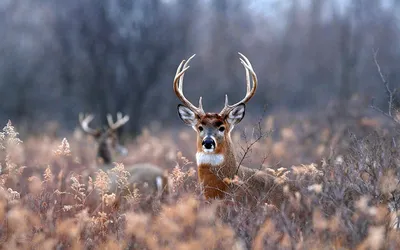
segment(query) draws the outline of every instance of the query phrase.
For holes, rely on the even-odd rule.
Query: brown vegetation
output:
[[[385,132],[378,133],[361,121],[366,118],[374,120],[374,124],[386,124],[377,118],[360,116],[330,123],[321,115],[317,121],[306,115],[298,123],[295,116],[291,116],[291,123],[285,115],[269,116],[261,124],[263,130],[276,129],[276,131],[252,144],[257,135],[240,136],[239,130],[232,134],[232,139],[246,151],[251,144],[251,150],[246,154],[239,154],[245,165],[254,168],[262,168],[272,175],[285,176],[294,180],[299,187],[298,193],[286,200],[280,210],[261,202],[256,205],[237,204],[230,199],[203,201],[201,190],[197,183],[194,159],[195,146],[190,131],[183,130],[176,139],[171,132],[154,136],[146,130],[132,143],[128,144],[130,155],[116,159],[115,172],[124,173],[124,166],[144,161],[163,166],[168,170],[171,183],[171,191],[166,200],[144,206],[140,200],[132,199],[129,207],[116,207],[112,205],[117,195],[109,189],[112,183],[124,180],[110,180],[108,173],[100,172],[93,178],[85,177],[84,172],[95,164],[96,148],[82,136],[80,130],[63,140],[46,136],[28,138],[22,142],[10,121],[1,134],[1,157],[2,173],[0,177],[1,192],[0,196],[1,244],[4,248],[79,249],[290,249],[296,248],[319,249],[328,247],[347,249],[397,249],[400,245],[398,231],[392,228],[396,222],[399,193],[399,150],[392,146],[393,140],[397,141],[397,137],[391,137]],[[359,131],[357,135],[347,134],[349,130]],[[276,126],[283,122],[292,127]],[[385,125],[378,128],[383,131],[390,127]],[[287,162],[296,163],[292,168]],[[304,138],[309,132],[313,134]],[[330,149],[333,142],[336,146]],[[281,149],[277,150],[277,143]]]
[[[117,119],[115,123],[109,113],[107,116],[108,126],[103,130],[99,128],[94,129],[89,126],[90,121],[95,117],[91,115],[84,116],[80,114],[79,119],[81,127],[85,132],[97,140],[97,154],[98,162],[92,171],[87,171],[87,175],[93,177],[94,171],[106,179],[108,190],[113,193],[107,197],[112,197],[111,203],[115,203],[116,206],[126,205],[126,200],[131,201],[135,201],[136,203],[151,204],[154,200],[161,199],[168,195],[169,191],[168,172],[153,164],[147,163],[140,163],[131,165],[126,168],[121,164],[114,162],[116,154],[126,155],[128,153],[126,148],[121,145],[117,131],[122,126],[129,121],[129,116],[125,115],[123,118],[121,113],[117,113]]]

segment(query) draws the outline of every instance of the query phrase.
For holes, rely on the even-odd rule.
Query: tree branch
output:
[[[270,133],[270,131],[264,132],[262,126],[262,122],[266,112],[266,108],[265,106],[263,112],[256,125],[255,124],[256,128],[253,128],[251,138],[254,140],[248,141],[246,136],[246,132],[244,131],[243,135],[246,143],[245,147],[242,146],[243,154],[238,164],[237,168],[235,172],[235,175],[237,175],[240,167],[247,156],[252,150],[252,147],[263,138],[268,136]],[[264,163],[266,159],[266,157],[264,157],[263,162]],[[254,137],[255,133],[256,134],[255,139]]]
[[[379,108],[374,105],[374,99],[372,99],[370,107],[387,117],[397,124],[400,124],[400,122],[397,118],[393,116],[392,112],[393,108],[393,104],[395,100],[395,97],[396,89],[391,89],[389,85],[389,83],[386,78],[382,72],[380,65],[377,59],[378,51],[380,50],[373,50],[373,59],[378,72],[382,82],[385,88],[385,91],[389,100],[388,101],[388,112],[386,112]]]

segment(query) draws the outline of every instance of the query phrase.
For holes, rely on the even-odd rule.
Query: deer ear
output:
[[[240,104],[234,108],[229,112],[227,117],[227,121],[232,127],[240,122],[243,118],[245,114],[245,105],[246,104],[242,103]]]
[[[185,106],[181,104],[179,104],[177,108],[178,108],[178,112],[179,116],[185,124],[186,124],[193,127],[194,126],[196,125],[198,120],[195,113],[191,110]]]

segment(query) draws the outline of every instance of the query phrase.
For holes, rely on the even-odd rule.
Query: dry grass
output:
[[[277,175],[283,173],[300,187],[300,192],[289,198],[280,209],[264,203],[251,207],[226,200],[216,201],[204,201],[198,184],[194,159],[194,136],[190,130],[154,135],[147,129],[128,146],[130,152],[128,157],[118,159],[113,172],[118,176],[116,185],[121,188],[126,181],[124,165],[142,162],[151,162],[168,170],[172,184],[170,196],[165,200],[154,202],[144,209],[140,204],[140,193],[132,189],[125,206],[116,208],[113,204],[117,195],[110,189],[111,183],[107,173],[96,170],[94,143],[77,131],[66,139],[47,137],[28,137],[22,142],[10,121],[0,134],[0,162],[2,169],[0,180],[0,243],[3,249],[398,249],[400,245],[400,232],[393,229],[400,197],[399,149],[393,146],[394,137],[390,137],[384,131],[379,134],[373,130],[388,131],[377,118],[356,117],[334,122],[323,116],[304,116],[298,117],[281,114],[267,117],[261,127],[266,130],[274,129],[273,133],[252,146],[243,163],[250,167],[262,168]],[[233,139],[245,148],[247,138],[242,137],[240,131],[233,134]],[[356,136],[348,131],[357,131]]]

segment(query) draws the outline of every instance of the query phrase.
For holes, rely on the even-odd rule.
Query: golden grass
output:
[[[107,173],[96,169],[95,148],[91,141],[77,132],[66,138],[30,137],[22,142],[10,121],[0,134],[0,161],[2,169],[0,177],[0,243],[3,249],[327,249],[395,249],[400,247],[399,232],[389,226],[395,211],[389,211],[387,204],[398,195],[399,171],[389,166],[397,166],[398,152],[392,148],[391,154],[378,159],[374,152],[384,152],[384,144],[377,139],[364,144],[357,152],[352,151],[352,139],[345,134],[343,126],[307,119],[296,120],[289,126],[280,126],[278,118],[270,116],[263,125],[263,129],[275,129],[273,136],[264,138],[252,148],[251,157],[244,160],[244,164],[250,167],[261,167],[277,176],[294,179],[302,189],[280,208],[260,203],[254,208],[228,200],[214,201],[204,201],[198,184],[194,156],[194,136],[189,129],[178,133],[173,137],[171,132],[155,135],[146,129],[134,142],[128,143],[129,157],[118,159],[113,171],[118,177],[116,181],[119,188],[126,186],[126,173],[123,166],[135,163],[146,162],[154,163],[168,170],[172,186],[167,200],[153,202],[147,207],[140,206],[140,194],[132,190],[126,206],[118,207],[113,206],[117,194],[110,190],[111,181]],[[356,126],[377,126],[378,122],[363,118]],[[237,131],[232,137],[243,146],[246,142]],[[367,166],[366,156],[373,167]],[[333,143],[337,151],[332,153]]]

